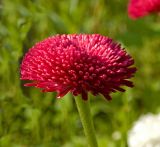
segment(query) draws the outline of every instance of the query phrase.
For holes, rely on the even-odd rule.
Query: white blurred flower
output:
[[[128,137],[128,146],[131,147],[160,147],[160,114],[156,115],[152,114],[148,114],[143,116],[136,122],[135,123],[133,127],[129,132]]]

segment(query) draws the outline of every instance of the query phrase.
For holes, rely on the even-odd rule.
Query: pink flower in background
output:
[[[137,18],[145,16],[149,14],[149,13],[153,13],[160,12],[160,0],[130,0],[128,7],[128,13],[129,17],[133,19],[137,19]]]
[[[132,82],[128,80],[135,74],[136,68],[131,66],[135,63],[131,56],[127,54],[125,50],[121,48],[121,44],[115,43],[109,38],[98,34],[88,35],[83,34],[79,35],[74,34],[72,35],[57,35],[46,39],[38,43],[30,49],[23,59],[21,66],[21,80],[29,80],[33,82],[24,85],[26,86],[34,86],[38,88],[42,88],[44,92],[52,92],[56,91],[58,94],[58,98],[62,97],[69,92],[76,96],[76,95],[81,94],[83,99],[88,100],[87,93],[90,92],[94,95],[101,94],[107,99],[110,100],[111,98],[109,94],[116,91],[126,91],[120,86],[127,86],[131,87],[133,86]]]

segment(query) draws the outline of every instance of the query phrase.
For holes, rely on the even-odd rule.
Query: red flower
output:
[[[27,86],[34,86],[38,88],[42,88],[44,92],[51,92],[55,91],[58,92],[58,98],[62,97],[70,91],[75,96],[82,93],[82,99],[87,100],[87,92],[91,92],[94,96],[100,93],[107,99],[112,99],[109,95],[111,92],[120,91],[124,92],[125,90],[120,87],[125,85],[131,87],[133,86],[132,82],[127,80],[132,77],[136,70],[136,67],[130,67],[134,64],[134,60],[121,48],[120,44],[114,43],[110,38],[96,34],[91,35],[87,35],[83,34],[79,35],[74,34],[72,35],[58,35],[48,38],[32,47],[29,51],[25,56],[22,62],[21,69],[21,80],[30,80],[33,82],[24,85]]]
[[[153,13],[160,12],[160,0],[130,0],[128,7],[128,11],[129,17],[133,19],[137,19],[137,18],[145,16],[149,14],[149,13]]]

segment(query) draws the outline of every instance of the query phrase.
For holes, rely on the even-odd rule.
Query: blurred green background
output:
[[[19,80],[20,75],[19,68],[24,53],[37,42],[51,35],[67,33],[98,33],[112,38],[122,43],[125,48],[133,57],[138,71],[133,79],[135,86],[133,89],[126,88],[126,93],[120,93],[112,94],[113,100],[109,102],[104,100],[101,96],[95,97],[91,97],[91,109],[94,121],[98,142],[100,147],[127,147],[127,133],[139,116],[149,112],[156,113],[160,112],[160,19],[157,15],[148,16],[139,20],[134,21],[129,19],[127,15],[127,0],[51,0],[0,0],[0,147],[85,147],[87,146],[83,131],[74,100],[69,94],[64,98],[59,100],[55,99],[55,93],[41,93],[39,89],[23,87],[23,82]]]

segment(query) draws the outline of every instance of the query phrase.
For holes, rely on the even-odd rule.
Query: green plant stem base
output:
[[[95,132],[91,116],[90,108],[90,104],[89,100],[86,100],[86,101],[81,98],[81,95],[79,95],[75,97],[75,100],[78,110],[82,124],[83,128],[84,128],[84,132],[86,136],[88,143],[90,147],[98,147],[97,141],[96,139]]]

